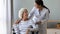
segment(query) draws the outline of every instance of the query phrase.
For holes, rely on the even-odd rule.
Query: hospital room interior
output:
[[[2,34],[12,34],[15,33],[13,27],[12,27],[16,20],[20,18],[18,17],[18,13],[21,8],[27,8],[28,12],[30,13],[31,10],[32,10],[33,7],[34,7],[34,2],[35,0],[3,0],[3,3],[2,3],[4,6],[2,9],[4,9],[4,10],[2,10],[2,12],[3,14],[2,14],[3,16],[1,16],[1,18],[2,20],[1,21],[2,23],[0,23],[0,24],[3,24],[1,25],[2,28],[0,28],[0,30],[2,30],[0,31]],[[47,22],[46,34],[60,34],[60,0],[43,0],[45,6],[47,6],[49,9],[50,10],[49,17],[48,21]],[[34,34],[37,34],[34,32]],[[3,33],[3,32],[5,32]],[[1,14],[0,15],[1,15]],[[1,31],[2,31],[2,32]]]

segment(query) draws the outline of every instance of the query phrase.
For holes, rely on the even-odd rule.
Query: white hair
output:
[[[25,8],[21,8],[19,11],[18,16],[21,20],[22,19],[22,15],[25,10],[28,10]]]

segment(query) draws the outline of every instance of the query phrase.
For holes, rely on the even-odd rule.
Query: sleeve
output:
[[[36,25],[34,25],[36,24],[32,22],[34,21],[31,21],[32,23],[29,24],[34,28],[29,28],[30,31],[37,31],[38,30],[38,26]]]
[[[48,21],[49,17],[49,13],[47,9],[41,16],[37,15],[36,17],[35,15],[33,19],[31,19],[35,22],[33,23],[40,22],[41,20],[42,23],[40,24],[42,24]],[[44,18],[44,19],[43,20],[43,18]]]
[[[39,20],[35,15],[32,19],[33,23],[37,24],[35,23],[39,21]]]
[[[32,27],[33,25],[33,30],[38,30],[38,25],[35,25],[33,22]]]
[[[48,21],[49,17],[49,13],[50,12],[46,11],[45,15],[45,19],[42,19],[41,21],[42,23],[40,24],[46,23]],[[44,15],[42,16],[43,18],[44,16]]]
[[[31,19],[34,13],[35,9],[35,7],[33,7],[33,8],[30,13],[29,12],[28,18]]]
[[[13,27],[15,31],[16,34],[19,34],[19,25],[18,24],[14,24]]]

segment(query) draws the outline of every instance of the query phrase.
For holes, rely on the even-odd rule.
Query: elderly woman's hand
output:
[[[28,29],[26,32],[26,34],[29,34],[30,30]]]

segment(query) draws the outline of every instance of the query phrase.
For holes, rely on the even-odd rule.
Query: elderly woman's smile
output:
[[[28,18],[28,11],[26,9],[23,13],[22,18],[23,20],[27,20]]]
[[[25,8],[21,8],[21,10],[19,10],[19,18],[25,21],[28,20],[28,10]]]

